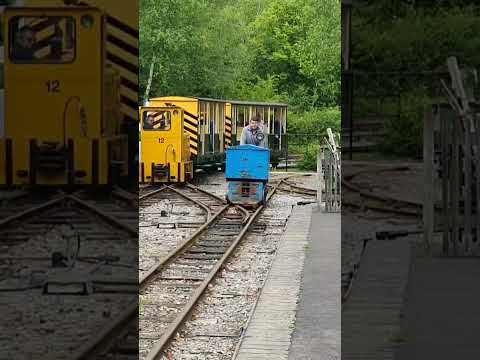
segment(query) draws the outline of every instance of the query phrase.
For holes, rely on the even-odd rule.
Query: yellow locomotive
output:
[[[3,14],[4,54],[4,85],[5,89],[3,125],[0,134],[0,185],[104,185],[128,174],[129,161],[134,157],[129,142],[128,130],[133,123],[137,123],[138,93],[138,55],[137,6],[131,2],[122,2],[106,0],[83,2],[77,1],[33,0],[24,7],[6,7]]]
[[[140,167],[140,183],[184,182],[193,178],[193,164],[190,158],[189,140],[189,136],[184,130],[184,110],[179,107],[172,106],[168,107],[149,107],[140,107],[141,129],[141,133],[140,137],[142,146],[139,163]]]
[[[171,96],[153,98],[149,100],[148,106],[176,106],[181,107],[184,111],[184,128],[189,136],[189,144],[191,156],[195,161],[195,168],[208,168],[218,166],[222,166],[224,159],[223,151],[226,146],[224,134],[225,124],[225,101],[216,99],[188,97]]]

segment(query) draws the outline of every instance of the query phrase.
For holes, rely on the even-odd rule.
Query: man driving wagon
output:
[[[244,145],[249,144],[261,147],[267,148],[268,146],[267,141],[267,137],[264,131],[264,127],[259,116],[255,114],[250,120],[249,125],[244,128],[241,135],[240,141],[240,145]]]

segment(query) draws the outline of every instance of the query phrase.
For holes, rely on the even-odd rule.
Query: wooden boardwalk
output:
[[[359,270],[357,278],[349,298],[342,311],[342,360],[387,360],[394,359],[400,333],[400,319],[409,272],[412,246],[406,237],[401,240],[389,241],[381,241],[377,240],[369,242]]]

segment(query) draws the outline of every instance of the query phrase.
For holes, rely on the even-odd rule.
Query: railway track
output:
[[[200,222],[198,214],[189,221],[175,221],[185,217],[181,212],[173,223],[162,222],[162,226],[171,225],[173,229],[185,228],[194,229],[215,218],[218,212],[226,206],[224,200],[209,194],[193,185],[188,184],[184,187],[174,186],[148,187],[141,190],[139,198],[140,208],[140,224],[145,220],[145,216],[149,215],[161,219],[165,214],[155,208],[158,202],[167,201],[178,207],[194,205],[201,211]],[[120,355],[122,360],[138,358],[139,310],[137,297],[130,305],[93,339],[82,348],[76,355],[75,359],[110,359]],[[140,286],[167,262],[163,259],[156,259],[146,272],[141,273]],[[170,258],[174,252],[170,252],[166,257]],[[194,235],[202,231],[202,226]]]
[[[183,227],[197,228],[192,234],[140,275],[139,283],[141,295],[140,300],[140,310],[134,303],[91,343],[82,358],[103,358],[98,354],[105,354],[107,349],[112,354],[121,344],[131,342],[137,326],[140,323],[139,334],[140,354],[142,359],[155,359],[161,356],[179,329],[189,316],[192,310],[224,264],[250,229],[262,211],[263,206],[251,212],[237,206],[227,205],[223,199],[206,192],[192,185],[182,186],[166,186],[144,189],[140,194],[140,217],[150,215],[162,216],[162,211],[155,211],[155,207],[158,202],[167,200],[175,206],[193,205],[202,212],[201,218],[197,213],[196,221],[178,221],[169,224],[176,230]],[[268,200],[284,181],[282,180],[269,190]]]
[[[309,175],[291,175],[286,177],[270,181],[269,185],[271,186],[279,184],[278,189],[279,192],[288,193],[294,195],[312,197],[317,197],[317,190],[305,186],[300,183],[302,182],[295,181],[294,178],[300,176],[311,176]]]
[[[342,190],[343,194],[342,199],[342,205],[352,208],[363,209],[367,209],[379,212],[388,213],[411,217],[421,217],[423,207],[421,203],[405,200],[384,194],[378,194],[368,191],[362,189],[358,186],[354,184],[353,179],[360,174],[371,172],[373,170],[363,170],[351,175],[345,176],[342,179]],[[399,171],[408,170],[408,167],[391,167],[374,171],[376,173],[391,171]],[[348,193],[353,194],[356,199],[348,199]]]
[[[363,210],[371,210],[375,212],[390,214],[402,218],[416,219],[421,220],[423,207],[421,203],[402,199],[386,194],[377,193],[363,189],[358,185],[354,181],[357,176],[368,173],[373,173],[377,175],[384,172],[398,172],[411,170],[408,166],[383,166],[378,169],[366,169],[358,171],[342,178],[342,206]],[[355,283],[358,271],[361,265],[363,256],[367,250],[367,246],[369,239],[363,241],[359,257],[353,266],[352,270],[348,272],[342,273],[341,285],[342,291],[342,303],[347,302],[351,291]],[[393,238],[410,234],[421,233],[423,230],[412,230],[414,231],[382,232],[377,232],[376,237],[378,239]]]
[[[43,204],[54,197],[59,195],[58,193],[53,191],[47,191],[37,192],[22,190],[9,191],[7,190],[2,190],[0,194],[0,221],[15,214],[21,213],[39,205]]]
[[[263,206],[249,212],[236,206],[225,205],[217,212],[194,234],[179,246],[166,258],[141,277],[140,284],[141,295],[146,303],[140,321],[140,358],[149,360],[158,358],[164,353],[173,337],[184,322],[226,261],[235,250],[249,230],[263,209]],[[270,190],[267,201],[271,198],[278,186]],[[149,296],[154,298],[154,302],[148,303]]]
[[[310,196],[306,195],[299,201],[299,194],[284,194],[277,189],[274,196],[249,229],[241,244],[223,266],[221,271],[196,305],[191,316],[180,328],[164,353],[164,357],[158,357],[158,359],[193,359],[202,354],[210,359],[218,360],[234,358],[249,323],[249,316],[254,312],[255,304],[268,276],[269,270],[280,244],[280,238],[284,231],[293,206],[310,203]]]
[[[282,181],[280,190],[292,193],[299,194],[303,196],[316,197],[317,195],[317,190],[313,189],[303,186],[301,186],[288,180],[283,180],[285,181]]]
[[[132,225],[138,221],[138,213],[136,207],[124,197],[106,193],[100,200],[97,193],[80,191],[72,194],[66,194],[61,192],[37,194],[29,193],[8,201],[22,201],[16,212],[0,219],[0,241],[5,255],[0,256],[0,265],[8,267],[9,273],[2,273],[2,280],[10,280],[0,285],[0,292],[12,297],[12,312],[23,313],[27,319],[33,315],[28,312],[32,310],[36,317],[46,318],[55,325],[48,336],[55,336],[56,342],[65,341],[65,348],[48,351],[41,346],[49,347],[46,341],[39,341],[42,337],[43,327],[30,323],[24,327],[30,332],[21,335],[25,336],[23,350],[58,358],[73,359],[82,358],[85,335],[79,335],[87,329],[89,334],[96,333],[111,321],[110,317],[117,317],[129,303],[137,303],[138,283],[138,266],[136,257],[131,257],[132,247],[138,246],[138,229]],[[29,306],[23,306],[25,291],[36,300]],[[81,318],[68,316],[78,311],[90,314]],[[138,345],[123,350],[138,353]],[[3,351],[8,354],[8,348],[2,347]],[[10,331],[16,331],[14,325]],[[35,345],[29,346],[29,340]],[[14,310],[15,305],[20,309]]]
[[[341,290],[342,304],[344,304],[348,299],[356,279],[360,265],[368,244],[368,240],[364,240],[362,246],[361,252],[358,261],[354,265],[352,271],[346,272],[341,274]]]
[[[201,226],[225,205],[225,201],[202,190],[192,185],[181,186],[164,186],[147,192],[140,196],[139,224],[140,228],[140,266],[141,273],[145,268],[149,268],[161,258],[168,255],[177,245],[182,238],[189,237],[193,231]]]

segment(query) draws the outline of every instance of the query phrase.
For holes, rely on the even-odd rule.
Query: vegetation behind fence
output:
[[[462,62],[462,66],[466,65],[478,68],[480,64],[480,58],[478,50],[478,34],[480,30],[480,3],[471,1],[364,1],[354,5],[352,12],[352,38],[351,67],[354,72],[354,88],[353,122],[372,114],[385,120],[387,126],[382,148],[383,152],[417,157],[422,155],[422,130],[424,109],[432,103],[438,101],[437,96],[441,87],[440,78],[448,78],[447,71],[444,60],[447,56],[456,55]]]
[[[303,170],[315,171],[316,167],[318,149],[322,143],[324,137],[327,136],[327,129],[331,129],[335,133],[340,133],[340,111],[338,107],[329,107],[321,110],[317,110],[300,114],[293,113],[289,115],[288,124],[288,131],[286,136],[289,146],[289,154],[301,156],[302,160],[299,162],[298,167]]]

